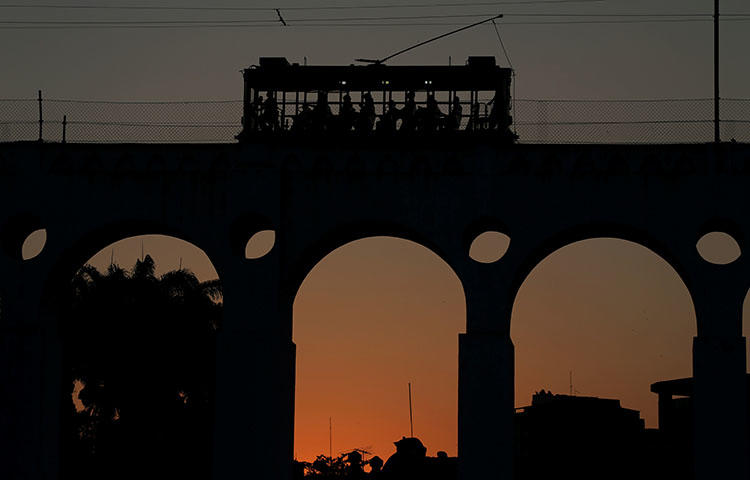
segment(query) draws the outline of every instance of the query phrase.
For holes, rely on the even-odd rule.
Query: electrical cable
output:
[[[62,24],[42,24],[36,23],[8,24],[0,21],[0,30],[32,30],[47,29],[51,30],[66,29],[169,29],[192,28],[280,28],[279,21],[263,23],[204,23],[178,24],[162,22],[155,24],[147,24],[142,22],[99,24],[84,23]],[[692,18],[693,19],[661,19],[639,20],[592,20],[570,21],[535,21],[503,22],[503,26],[534,26],[557,25],[606,25],[688,23],[706,23],[712,20]],[[383,23],[362,22],[358,23],[299,23],[289,24],[287,28],[339,28],[384,27],[393,28],[400,27],[433,27],[460,26],[464,24],[452,22],[391,22]],[[737,23],[750,21],[750,17],[722,19],[726,23]]]
[[[211,20],[72,20],[0,20],[0,24],[19,25],[119,25],[141,24],[145,25],[156,24],[238,24],[261,23],[275,23],[279,21],[278,17],[273,19]],[[325,22],[350,22],[408,20],[424,20],[462,18],[484,18],[495,14],[493,13],[479,13],[477,14],[430,15],[406,16],[350,17],[320,18],[291,18],[285,19],[293,22],[302,23]],[[625,18],[662,19],[683,20],[699,18],[704,19],[713,18],[710,14],[560,14],[506,14],[505,17],[566,17],[599,18],[605,21],[611,18]],[[726,15],[731,18],[750,18],[750,14]]]
[[[59,10],[66,9],[93,10],[158,10],[181,11],[273,11],[277,9],[289,11],[294,10],[301,11],[330,10],[384,9],[409,8],[460,8],[485,6],[552,4],[601,3],[607,0],[533,0],[519,1],[510,0],[506,1],[457,3],[418,3],[410,4],[406,3],[375,5],[339,5],[317,6],[278,6],[256,7],[184,7],[144,5],[132,6],[89,5],[79,4],[58,5],[52,4],[0,4],[0,8],[21,9],[55,9]]]

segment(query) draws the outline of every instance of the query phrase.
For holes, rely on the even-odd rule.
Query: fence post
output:
[[[719,25],[719,0],[715,0],[714,17],[714,142],[717,144],[721,143],[720,118],[720,62],[719,58],[720,50],[719,44],[720,40]]]
[[[65,114],[63,118],[62,129],[62,143],[65,144],[66,142],[66,133],[67,121],[67,117]]]
[[[43,111],[42,102],[43,104],[42,96],[42,92],[40,89],[38,92],[39,120],[39,134],[38,141],[41,142],[43,141]]]

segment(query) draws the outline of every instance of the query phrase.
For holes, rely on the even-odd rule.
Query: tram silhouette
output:
[[[243,70],[244,84],[242,130],[237,136],[240,143],[285,138],[323,138],[327,139],[373,137],[388,138],[447,137],[489,138],[510,143],[517,138],[511,130],[512,125],[510,92],[512,69],[498,67],[494,57],[469,57],[464,65],[434,66],[389,66],[379,62],[368,65],[330,66],[310,66],[290,63],[284,57],[261,57],[258,65]]]

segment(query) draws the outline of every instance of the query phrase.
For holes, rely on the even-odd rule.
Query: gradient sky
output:
[[[350,64],[354,58],[378,58],[445,31],[452,27],[388,27],[325,28],[319,27],[200,29],[76,29],[34,30],[0,29],[0,62],[5,73],[0,81],[0,98],[35,97],[37,89],[44,89],[46,97],[101,99],[239,99],[242,91],[240,69],[257,62],[258,56],[286,56],[292,60],[320,64]],[[691,23],[508,25],[516,21],[561,19],[513,17],[513,14],[712,13],[712,0],[605,0],[600,2],[485,6],[481,7],[284,12],[291,25],[295,18],[462,14],[507,14],[501,31],[518,76],[517,95],[521,98],[669,98],[712,96],[712,22]],[[2,9],[3,20],[105,20],[274,19],[275,12],[164,12]],[[483,26],[427,46],[394,59],[392,64],[429,63],[446,64],[449,56],[461,63],[468,55],[502,55],[492,26]],[[724,22],[722,29],[722,84],[724,97],[750,97],[750,64],[747,60],[748,22]],[[223,0],[210,5],[233,6],[286,6],[394,4],[393,0],[288,0],[284,2],[249,2],[238,0]],[[68,0],[44,0],[45,4],[206,6],[206,2],[166,0],[156,2]],[[722,0],[724,13],[749,13],[746,0]],[[458,19],[463,24],[472,20]]]
[[[427,249],[405,241],[381,238],[358,241],[332,253],[312,271],[300,290],[294,309],[294,339],[298,346],[296,454],[304,460],[328,451],[328,418],[333,416],[335,453],[362,446],[385,458],[393,451],[391,442],[408,433],[407,381],[414,383],[415,431],[433,455],[438,449],[456,454],[457,335],[465,326],[465,307],[460,282],[446,265]],[[620,398],[626,407],[640,409],[649,426],[656,424],[656,397],[647,390],[651,382],[690,374],[691,337],[695,334],[695,318],[687,291],[675,272],[661,259],[644,248],[618,240],[591,240],[560,249],[533,271],[519,293],[514,309],[512,333],[517,355],[517,405],[528,404],[532,392],[541,388],[568,392],[568,371],[574,371],[574,389],[582,394]],[[240,69],[257,62],[259,56],[282,56],[315,64],[347,64],[357,57],[381,57],[453,27],[434,27],[183,29],[119,29],[0,30],[1,98],[31,98],[42,88],[46,97],[115,100],[240,99],[242,90]],[[348,11],[284,12],[291,25],[295,18],[470,13],[482,14],[507,13],[500,29],[517,73],[518,98],[659,98],[710,97],[712,93],[712,23],[509,25],[516,13],[650,13],[711,13],[713,2],[706,0],[607,0],[580,4]],[[3,20],[212,19],[273,18],[273,12],[149,12],[1,9]],[[392,64],[446,64],[450,55],[458,63],[470,55],[502,55],[492,27],[481,27],[399,57]],[[724,97],[750,98],[749,22],[723,24],[722,88]],[[162,270],[177,268],[180,260],[205,280],[216,275],[207,258],[188,244],[148,238],[144,245]],[[393,1],[290,0],[278,6],[323,5],[380,5]],[[130,266],[140,253],[140,239],[115,246],[116,262]],[[46,0],[46,4],[138,5],[143,2]],[[724,0],[721,5],[726,13],[750,13],[746,0]],[[162,0],[148,5],[205,6],[199,1]],[[112,247],[107,247],[92,260],[100,267],[109,263]],[[236,0],[222,0],[225,6],[269,5]]]
[[[335,250],[314,267],[299,290],[294,307],[294,340],[297,345],[296,456],[303,460],[328,451],[328,419],[332,416],[334,454],[361,447],[386,458],[393,451],[392,442],[409,433],[407,382],[414,383],[414,433],[422,439],[433,456],[439,449],[456,454],[457,368],[457,334],[465,330],[465,297],[459,280],[449,266],[428,249],[409,241],[386,236],[358,240]],[[624,407],[640,410],[649,427],[657,426],[657,397],[648,390],[654,381],[690,376],[692,339],[696,332],[695,315],[688,291],[676,272],[659,256],[638,244],[618,239],[591,239],[566,246],[546,258],[533,270],[520,289],[514,305],[511,334],[516,348],[516,406],[529,405],[532,393],[543,388],[560,394],[569,392],[569,372],[573,372],[574,393],[620,399]],[[180,259],[203,280],[217,278],[208,256],[189,243],[169,237],[149,236],[126,239],[101,250],[90,262],[103,270],[109,264],[112,254],[119,265],[131,265],[140,256],[142,240],[145,252],[157,258],[158,274],[179,266]],[[722,253],[732,250],[719,241],[705,247],[704,253]],[[489,255],[499,244],[484,245]],[[750,317],[750,301],[745,303],[745,318]],[[745,335],[750,335],[750,327],[745,320]]]

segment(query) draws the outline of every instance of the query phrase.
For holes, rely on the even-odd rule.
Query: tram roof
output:
[[[496,66],[494,57],[470,57],[465,65],[441,66],[392,66],[381,64],[338,66],[309,66],[289,63],[285,58],[262,58],[259,65],[244,70],[245,81],[249,87],[261,90],[280,91],[329,91],[434,90],[442,91],[499,90],[508,84],[511,74],[511,69]]]

